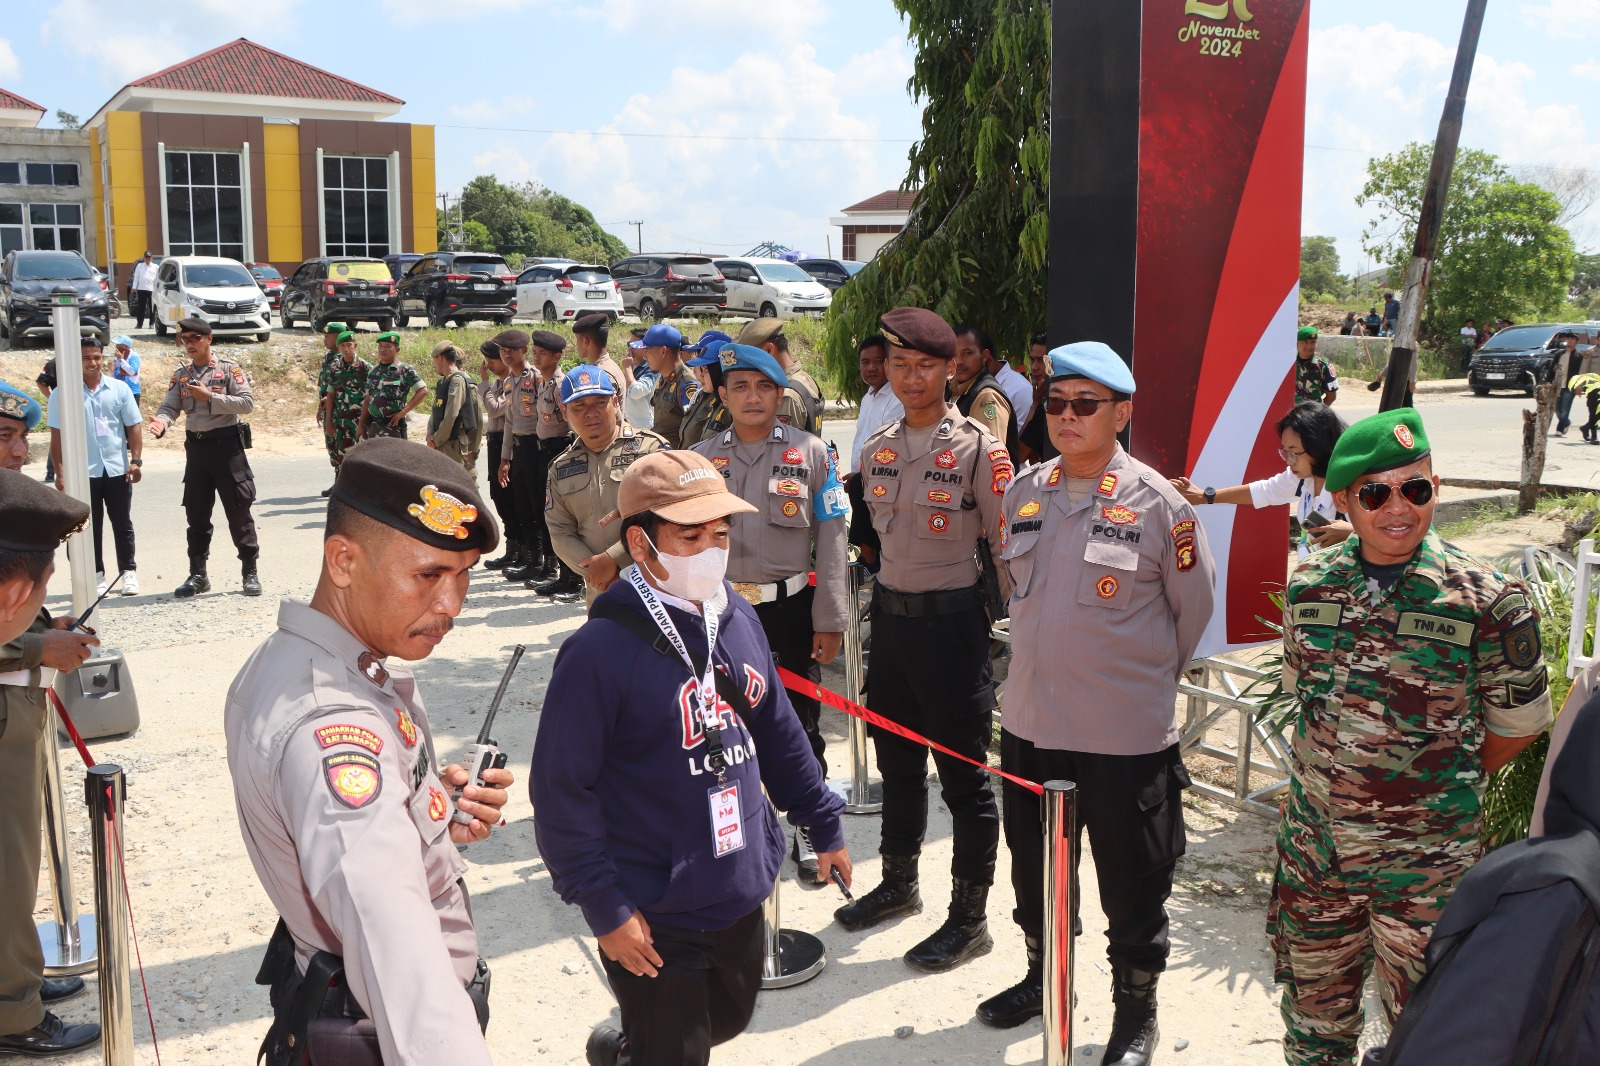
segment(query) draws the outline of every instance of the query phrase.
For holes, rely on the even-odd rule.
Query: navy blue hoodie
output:
[[[716,783],[691,699],[694,682],[687,667],[670,647],[664,656],[618,622],[593,617],[561,645],[546,694],[529,777],[539,850],[562,901],[579,906],[596,936],[614,931],[637,909],[651,924],[705,931],[724,929],[756,908],[770,894],[787,846],[773,803],[787,811],[792,824],[809,826],[818,852],[843,847],[842,799],[828,789],[792,706],[777,676],[770,647],[752,606],[725,586],[729,603],[720,616],[716,668],[742,686],[753,710],[748,722],[722,703],[728,784],[738,783],[746,846],[719,858],[713,855],[709,792]],[[701,618],[668,604],[667,609],[693,657],[703,662],[707,640]],[[626,580],[617,580],[596,602],[620,603],[654,627],[637,592]]]

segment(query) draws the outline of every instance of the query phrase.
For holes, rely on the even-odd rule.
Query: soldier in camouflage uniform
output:
[[[326,376],[326,393],[323,400],[325,438],[335,468],[342,464],[345,453],[359,441],[359,424],[366,393],[367,380],[371,366],[356,354],[356,335],[349,329],[337,335],[339,357],[333,361]]]
[[[1318,333],[1315,326],[1300,326],[1297,332],[1295,372],[1295,403],[1318,402],[1331,406],[1336,400],[1339,386],[1336,372],[1328,361],[1316,355]]]
[[[327,322],[323,328],[321,336],[325,349],[317,378],[318,400],[315,417],[318,425],[324,430],[325,446],[329,455],[331,465],[337,470],[339,463],[335,456],[332,439],[327,433],[326,418],[329,378],[333,365],[340,357],[337,337],[348,329],[346,324],[339,322]],[[327,498],[332,488],[324,490],[321,495]]]
[[[364,401],[358,425],[359,439],[365,440],[375,436],[407,437],[406,416],[418,406],[426,394],[426,389],[416,371],[408,364],[397,361],[401,335],[395,331],[387,331],[377,336],[379,362],[371,367],[367,375]]]
[[[1535,613],[1521,585],[1446,544],[1430,529],[1437,486],[1420,417],[1408,407],[1363,419],[1336,444],[1325,481],[1356,530],[1344,544],[1309,556],[1292,574],[1285,594],[1283,684],[1298,709],[1291,740],[1293,772],[1277,838],[1278,867],[1267,922],[1282,994],[1286,1060],[1291,1066],[1352,1063],[1363,1024],[1361,988],[1375,967],[1384,1010],[1391,1026],[1419,978],[1430,932],[1462,875],[1482,853],[1480,805],[1486,780],[1549,726],[1552,714]]]

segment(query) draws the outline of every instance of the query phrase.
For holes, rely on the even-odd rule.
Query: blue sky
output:
[[[353,4],[298,0],[164,0],[150,5],[107,0],[7,0],[11,16],[0,31],[0,86],[88,118],[122,83],[241,35],[407,100],[399,119],[438,125],[439,188],[456,189],[478,173],[539,182],[583,202],[632,247],[639,218],[646,249],[693,248],[731,255],[767,238],[820,254],[839,236],[827,223],[845,205],[899,184],[920,112],[904,91],[912,60],[903,25],[888,0],[384,0]],[[1363,267],[1358,237],[1366,218],[1354,204],[1367,158],[1434,135],[1460,27],[1463,0],[1313,0],[1303,232],[1335,235],[1347,272]],[[1526,167],[1577,166],[1600,174],[1600,0],[1498,0],[1489,7],[1461,142]],[[1580,247],[1600,248],[1599,204],[1573,223]]]

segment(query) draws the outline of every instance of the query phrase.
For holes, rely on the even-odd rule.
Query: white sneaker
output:
[[[800,880],[812,883],[818,882],[818,858],[809,837],[808,827],[795,827],[793,854],[797,864],[797,870]]]
[[[95,593],[96,599],[104,595],[107,589],[107,585],[104,573],[96,573],[96,586]]]
[[[134,596],[139,594],[139,586],[136,571],[130,571],[124,576],[121,588],[121,594],[124,596]]]

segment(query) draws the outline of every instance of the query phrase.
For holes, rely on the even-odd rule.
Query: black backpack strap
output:
[[[650,645],[653,650],[665,657],[673,654],[670,643],[662,632],[650,621],[641,615],[614,601],[598,601],[591,607],[590,616],[616,622]],[[718,695],[732,707],[747,722],[752,714],[752,707],[742,688],[720,670],[715,670],[714,679]]]
[[[1511,1066],[1533,1066],[1538,1060],[1558,1011],[1568,1000],[1567,992],[1574,979],[1574,970],[1579,964],[1586,950],[1593,954],[1597,923],[1594,908],[1586,900],[1583,910],[1563,941],[1562,946],[1550,970],[1549,991],[1536,1024],[1525,1029],[1517,1044]],[[1581,1003],[1577,1012],[1583,1012]]]
[[[1592,907],[1586,906],[1590,929],[1581,954],[1581,965],[1575,979],[1564,991],[1559,1021],[1547,1062],[1552,1066],[1577,1066],[1576,1043],[1580,1023],[1586,1020],[1597,965],[1600,961],[1600,927],[1596,924]]]
[[[1466,941],[1471,930],[1456,936],[1440,960],[1428,967],[1424,976],[1408,999],[1405,1007],[1382,1053],[1382,1061],[1399,1062],[1401,1052],[1419,1025],[1423,1022],[1435,990],[1441,980],[1448,974],[1451,962]]]

